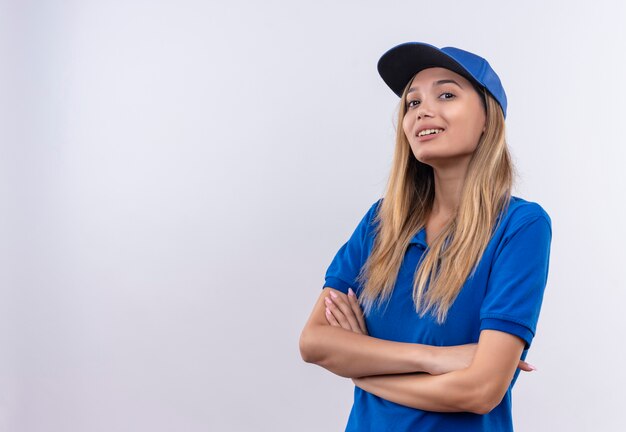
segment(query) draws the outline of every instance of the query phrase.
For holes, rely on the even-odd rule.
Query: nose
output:
[[[429,103],[424,100],[419,104],[419,105],[415,111],[416,111],[417,120],[418,119],[422,119],[425,117],[432,117],[433,114],[431,108],[430,103]]]

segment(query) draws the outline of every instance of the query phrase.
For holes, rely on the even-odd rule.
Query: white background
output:
[[[514,193],[542,205],[553,219],[553,237],[550,274],[538,331],[528,358],[540,370],[520,377],[513,394],[516,431],[623,431],[625,296],[623,198],[626,191],[624,162],[626,7],[622,1],[429,2],[327,1],[23,1],[3,1],[0,26],[0,432],[145,431],[343,431],[352,400],[352,383],[299,359],[298,336],[321,288],[326,267],[371,204],[381,196],[390,167],[397,99],[377,75],[376,61],[391,46],[411,40],[464,48],[485,56],[502,78],[509,98],[507,137],[520,175]]]

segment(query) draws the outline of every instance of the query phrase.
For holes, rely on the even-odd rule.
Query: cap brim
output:
[[[474,84],[481,86],[469,72],[455,60],[447,54],[438,48],[428,44],[415,42],[404,43],[392,48],[382,55],[377,65],[378,71],[383,80],[397,96],[401,97],[406,86],[415,74],[424,69],[432,67],[442,67],[451,70],[468,79]]]

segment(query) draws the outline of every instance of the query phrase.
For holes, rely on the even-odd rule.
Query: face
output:
[[[435,167],[459,163],[463,161],[468,162],[476,148],[481,135],[485,131],[486,116],[481,97],[469,81],[460,75],[447,69],[437,67],[421,70],[412,80],[406,100],[406,112],[402,123],[403,129],[414,155],[419,161]]]

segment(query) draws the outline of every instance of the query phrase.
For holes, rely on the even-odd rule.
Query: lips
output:
[[[433,124],[423,124],[417,130],[415,134],[415,136],[419,138],[443,132],[445,129],[437,125]]]
[[[418,132],[417,136],[420,137],[431,135],[435,135],[440,133],[443,132],[443,129],[435,128],[431,129],[424,129],[419,132]]]

